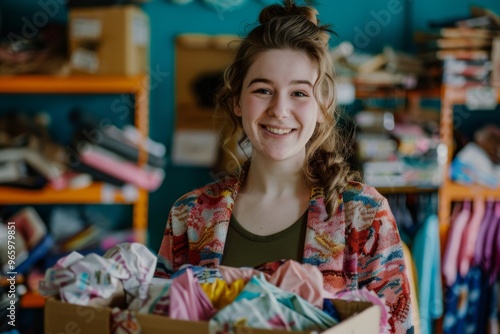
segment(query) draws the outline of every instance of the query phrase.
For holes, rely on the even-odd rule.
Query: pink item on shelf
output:
[[[116,159],[112,153],[107,154],[105,150],[89,144],[89,147],[83,150],[80,155],[81,161],[86,164],[101,171],[126,182],[147,190],[152,191],[156,190],[161,184],[164,178],[164,174],[163,170],[158,168],[147,170],[138,166],[133,163],[123,160]]]
[[[192,270],[188,268],[185,273],[175,278],[170,287],[170,310],[169,315],[172,319],[196,321],[208,321],[217,311],[213,306],[209,299],[194,276]]]
[[[14,222],[16,223],[16,233],[22,236],[29,250],[33,249],[47,234],[47,230],[45,224],[42,219],[34,208],[30,206],[28,206],[18,211],[12,216],[7,219],[7,221]]]
[[[137,242],[135,232],[134,230],[128,230],[124,231],[115,232],[112,234],[104,237],[101,241],[100,246],[103,250],[107,250],[118,244],[126,242],[127,243],[132,243]]]

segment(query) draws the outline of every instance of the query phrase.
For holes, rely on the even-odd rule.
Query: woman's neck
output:
[[[294,196],[294,195],[308,193],[309,187],[306,181],[303,170],[303,162],[279,161],[271,161],[258,157],[253,157],[248,172],[242,191],[248,194],[264,194],[271,197]]]

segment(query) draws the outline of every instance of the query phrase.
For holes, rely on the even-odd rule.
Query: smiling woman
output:
[[[351,148],[336,126],[339,115],[336,106],[333,67],[328,51],[329,29],[318,22],[316,9],[306,6],[297,6],[292,0],[285,0],[282,5],[272,5],[263,9],[259,17],[259,23],[239,45],[235,58],[224,74],[224,83],[217,96],[217,109],[222,145],[226,150],[236,141],[248,139],[252,147],[252,156],[234,174],[185,195],[176,202],[170,212],[159,253],[156,276],[169,277],[185,263],[210,267],[221,265],[234,266],[256,266],[263,263],[289,259],[317,266],[323,275],[325,289],[335,295],[363,288],[373,291],[383,298],[391,314],[389,322],[392,333],[413,332],[409,286],[400,238],[395,221],[386,199],[373,188],[356,181],[360,175],[350,169],[343,153]]]

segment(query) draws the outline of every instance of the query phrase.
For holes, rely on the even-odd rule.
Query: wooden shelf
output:
[[[29,75],[27,76],[0,76],[0,93],[24,94],[33,93],[48,93],[59,94],[63,93],[86,94],[93,93],[100,94],[113,93],[136,92],[148,86],[147,77],[143,75],[131,77],[121,76],[71,76],[63,77],[40,75]]]
[[[43,308],[45,304],[46,300],[46,298],[37,293],[33,292],[29,292],[27,293],[21,297],[20,302],[20,306],[23,308]]]
[[[493,189],[479,185],[464,185],[449,181],[442,185],[441,190],[441,196],[445,196],[448,200],[455,201],[471,200],[478,197],[484,199],[492,198],[495,199],[500,199],[500,188],[496,189]]]
[[[500,189],[493,189],[477,185],[463,185],[453,182],[449,177],[449,170],[452,160],[454,139],[453,141],[454,118],[453,109],[455,105],[462,105],[466,103],[466,99],[467,89],[460,87],[452,87],[444,85],[441,89],[441,112],[440,133],[441,141],[448,149],[448,157],[444,167],[443,182],[439,190],[439,218],[441,233],[443,236],[449,227],[451,215],[451,207],[452,201],[462,201],[468,199],[480,198],[487,199],[489,198],[500,199]],[[500,103],[500,87],[493,87],[497,93],[497,103]]]
[[[135,98],[134,124],[138,129],[143,138],[147,138],[149,131],[149,78],[147,74],[135,76],[85,76],[81,75],[67,76],[28,75],[16,76],[0,76],[0,94],[133,94]],[[137,242],[146,243],[148,211],[148,192],[143,189],[139,189],[136,196],[128,196],[123,192],[97,182],[86,188],[77,190],[65,190],[59,191],[49,188],[35,191],[4,187],[0,187],[0,205],[21,204],[131,204],[133,208],[133,227],[137,236]],[[140,150],[138,159],[140,164],[147,160],[145,150]]]
[[[11,187],[0,187],[0,204],[87,204],[117,203],[126,204],[133,204],[137,199],[140,194],[131,198],[127,198],[126,194],[118,188],[110,186],[104,183],[96,182],[85,188],[73,190],[73,189],[56,190],[50,187],[47,187],[41,190],[30,190]]]

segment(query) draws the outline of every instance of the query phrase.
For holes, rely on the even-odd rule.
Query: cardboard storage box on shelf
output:
[[[73,8],[69,10],[69,47],[71,68],[73,73],[84,74],[109,75],[124,75],[131,76],[145,73],[149,62],[150,29],[148,16],[139,7],[132,5],[80,8]]]
[[[112,309],[104,307],[97,308],[64,303],[53,298],[49,298],[46,303],[44,312],[45,334],[72,333],[94,333],[105,334],[110,333],[111,323],[110,314]],[[368,302],[348,302],[341,300],[332,300],[342,319],[339,324],[321,333],[324,334],[338,334],[342,333],[359,334],[379,334],[380,308]],[[153,315],[137,314],[137,318],[141,326],[143,334],[209,334],[208,322],[199,322],[176,320],[161,316]],[[244,327],[238,329],[235,333],[246,334],[283,334],[291,332],[280,330],[268,330]],[[292,333],[308,334],[313,332],[304,331]]]

